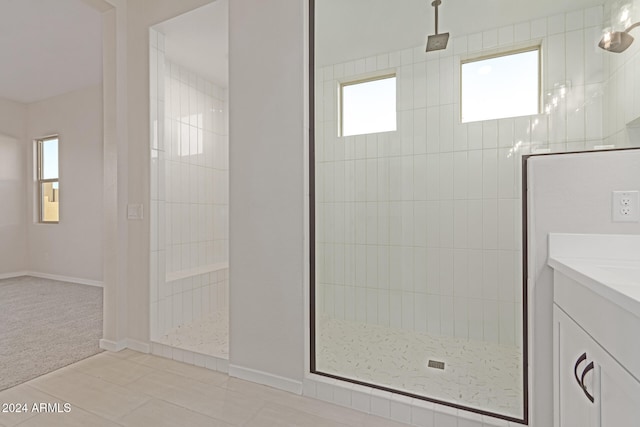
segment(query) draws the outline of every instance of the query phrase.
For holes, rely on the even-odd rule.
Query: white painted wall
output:
[[[533,363],[530,367],[530,377],[533,381],[534,403],[533,426],[549,426],[553,425],[552,410],[552,376],[546,373],[552,372],[552,304],[553,300],[552,269],[546,265],[548,254],[547,236],[549,232],[583,233],[640,234],[640,223],[612,223],[611,218],[611,192],[615,190],[640,190],[640,149],[630,150],[542,156],[533,157],[528,160],[529,168],[528,175],[529,231],[528,235],[529,265],[528,279],[531,305],[530,320],[530,342],[533,346]]]
[[[29,249],[29,268],[32,272],[97,282],[102,282],[103,242],[102,164],[103,154],[102,113],[102,86],[88,88],[27,105],[27,137],[24,143],[28,154],[26,177],[35,177],[33,167],[34,139],[55,134],[59,134],[60,206],[60,222],[56,224],[39,224],[37,218],[37,189],[32,181],[27,186],[27,237]]]
[[[26,215],[26,200],[24,193],[26,186],[26,154],[25,147],[22,142],[26,129],[26,109],[24,105],[16,102],[0,99],[0,194],[2,198],[2,204],[0,210],[0,277],[18,273],[27,269]]]
[[[306,115],[305,95],[306,91],[305,54],[306,47],[305,2],[247,0],[230,2],[230,304],[230,374],[272,384],[277,376],[283,380],[280,386],[298,392],[304,373],[305,326],[304,312],[305,263],[304,216],[305,173]]]

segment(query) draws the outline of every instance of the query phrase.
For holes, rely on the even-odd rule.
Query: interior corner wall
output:
[[[27,251],[26,228],[27,223],[25,190],[26,186],[26,153],[24,139],[26,128],[26,107],[22,104],[16,102],[0,99],[0,242],[0,278],[19,274],[27,270]]]
[[[24,144],[28,159],[33,159],[34,147],[33,141],[39,138],[52,135],[59,135],[60,204],[60,222],[56,224],[40,224],[37,220],[37,188],[33,181],[27,184],[27,212],[28,270],[35,273],[101,284],[103,277],[102,267],[103,259],[103,183],[102,179],[103,159],[102,85],[97,85],[27,105],[27,136]],[[27,172],[25,176],[34,176],[34,162],[27,159],[26,166]]]
[[[285,0],[246,0],[230,2],[230,85],[229,89],[230,137],[230,374],[299,392],[304,373],[304,279],[305,266],[304,216],[305,172],[304,167],[305,123],[305,51],[306,29],[305,2]]]

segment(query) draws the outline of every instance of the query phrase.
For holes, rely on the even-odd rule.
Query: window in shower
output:
[[[38,189],[39,223],[59,223],[59,172],[58,151],[59,141],[58,136],[44,138],[36,141],[37,161],[37,181]]]
[[[370,78],[340,83],[340,112],[341,136],[350,136],[392,131],[396,131],[396,74],[391,74]]]
[[[539,114],[540,110],[541,89],[540,68],[540,46],[528,50],[504,53],[461,62],[461,119],[462,123],[478,121]]]
[[[497,142],[500,128],[515,129],[514,123],[490,123],[486,128],[459,122],[458,56],[451,53],[425,54],[422,37],[404,37],[415,32],[426,37],[423,19],[425,4],[384,0],[371,5],[368,0],[333,1],[316,0],[312,74],[314,134],[310,151],[311,189],[311,316],[310,369],[316,374],[520,423],[526,423],[526,298],[522,277],[521,203],[515,130],[510,146],[503,133],[500,147]],[[366,117],[387,107],[389,127],[356,130],[348,124],[351,91],[361,97],[356,112],[371,108]],[[386,99],[378,106],[370,99],[372,86],[387,84]],[[407,30],[395,34],[373,30],[387,27],[391,14]],[[337,131],[341,115],[344,119],[342,135]],[[377,76],[378,80],[362,81],[362,76]],[[386,119],[373,118],[374,126]],[[373,13],[361,15],[365,8]]]

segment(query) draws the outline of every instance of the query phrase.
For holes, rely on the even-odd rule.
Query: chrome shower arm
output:
[[[633,29],[639,26],[640,26],[640,22],[636,22],[624,30],[624,32],[628,33]],[[437,17],[437,8],[436,10],[436,17]],[[437,23],[436,24],[436,29],[437,27]],[[437,18],[436,18],[436,22],[437,22]]]

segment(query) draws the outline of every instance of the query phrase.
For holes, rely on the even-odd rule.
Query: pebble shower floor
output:
[[[380,326],[335,319],[323,316],[318,319],[316,349],[316,367],[318,371],[427,397],[515,417],[520,417],[522,413],[522,364],[521,349],[514,346],[450,337],[436,336]],[[430,359],[445,362],[445,370],[426,367]]]

